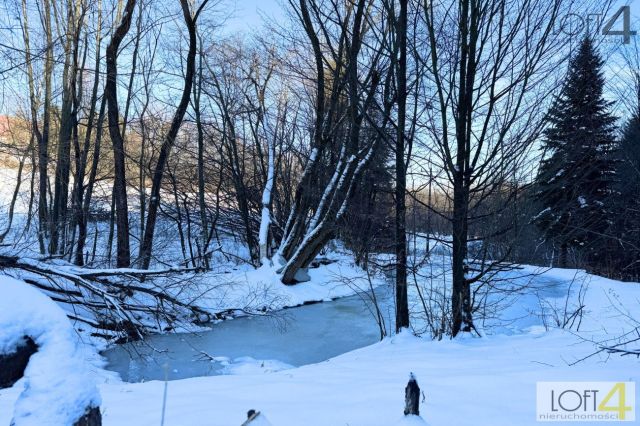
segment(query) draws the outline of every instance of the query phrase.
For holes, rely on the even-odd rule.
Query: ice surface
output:
[[[104,353],[109,363],[108,368],[121,374],[123,380],[134,382],[165,378],[163,365],[169,364],[169,380],[200,376],[227,374],[242,374],[248,371],[276,371],[292,366],[299,366],[323,361],[340,354],[380,341],[380,332],[372,314],[365,295],[356,295],[325,303],[318,303],[281,311],[271,316],[248,317],[227,321],[214,325],[212,330],[193,334],[177,334],[153,336],[142,342],[132,343],[109,350]],[[376,293],[389,324],[393,311],[391,289],[385,286],[377,288]],[[249,357],[254,360],[248,363],[244,357]]]

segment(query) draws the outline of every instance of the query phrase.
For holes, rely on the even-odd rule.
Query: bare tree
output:
[[[117,57],[119,47],[129,30],[136,3],[136,0],[127,0],[123,15],[111,38],[106,53],[107,78],[105,88],[105,96],[107,100],[108,110],[109,133],[112,141],[114,157],[114,190],[113,195],[116,207],[117,229],[117,267],[128,267],[130,264],[129,225],[126,178],[124,139],[120,130],[117,91]]]
[[[291,284],[308,279],[303,271],[332,237],[337,223],[343,216],[358,181],[372,157],[377,144],[383,136],[382,132],[369,139],[360,138],[362,126],[371,109],[380,85],[379,61],[382,55],[382,48],[367,46],[369,69],[360,69],[359,58],[363,51],[363,39],[369,27],[370,2],[363,0],[343,5],[335,1],[326,6],[336,13],[337,19],[332,22],[327,20],[319,2],[302,0],[297,4],[290,2],[299,19],[312,47],[315,70],[315,99],[312,149],[297,187],[293,204],[286,223],[277,256],[282,264],[282,283]],[[318,178],[323,156],[332,143],[340,147],[334,171],[319,198],[314,197],[312,189],[313,182]]]
[[[173,117],[169,130],[164,138],[153,174],[151,193],[145,230],[140,246],[139,259],[140,264],[145,270],[150,266],[154,233],[157,220],[158,209],[160,204],[160,190],[167,161],[179,130],[190,100],[194,77],[197,48],[197,18],[209,0],[204,0],[194,13],[192,14],[187,0],[180,0],[184,20],[189,33],[189,48],[187,56],[183,91],[181,99]]]
[[[426,36],[424,52],[418,58],[427,69],[429,90],[433,91],[437,106],[426,124],[432,141],[430,153],[436,168],[442,167],[444,175],[436,181],[451,200],[452,208],[449,218],[453,237],[452,272],[452,335],[474,330],[471,286],[501,264],[501,259],[488,259],[481,253],[469,264],[469,240],[483,239],[482,231],[472,226],[487,212],[480,214],[482,204],[489,195],[503,189],[506,180],[527,168],[523,166],[531,147],[542,126],[542,106],[557,86],[553,76],[566,57],[561,39],[554,27],[558,18],[571,7],[571,2],[559,0],[550,1],[528,0],[516,3],[502,0],[483,1],[461,0],[454,6],[425,1],[422,8]]]
[[[67,18],[64,48],[65,56],[62,80],[62,99],[58,137],[56,165],[55,172],[53,208],[51,214],[51,220],[49,248],[50,254],[66,253],[69,189],[71,166],[71,152],[72,142],[78,138],[78,82],[80,38],[84,25],[86,6],[83,2],[69,0],[67,4]]]

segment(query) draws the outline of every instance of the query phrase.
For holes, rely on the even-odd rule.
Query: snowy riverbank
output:
[[[560,280],[567,286],[579,275],[590,284],[584,298],[585,311],[579,332],[528,325],[532,319],[522,318],[528,324],[521,332],[463,339],[435,341],[403,334],[321,363],[269,373],[262,369],[242,369],[223,376],[194,378],[169,382],[165,425],[240,425],[248,409],[254,408],[264,413],[274,426],[301,425],[391,425],[401,418],[404,401],[403,393],[409,372],[415,373],[425,394],[421,414],[432,425],[535,425],[535,390],[537,381],[639,381],[637,358],[599,353],[573,365],[577,361],[592,354],[596,349],[592,341],[598,342],[634,328],[633,318],[640,318],[639,287],[638,283],[624,283],[587,275],[578,271],[553,269],[542,274],[541,278]],[[164,383],[160,381],[130,384],[122,382],[111,374],[95,371],[100,383],[104,425],[157,425],[160,421]],[[0,425],[9,423],[13,404],[22,388],[20,381],[14,388],[0,391]],[[521,310],[534,309],[533,300],[524,301]]]

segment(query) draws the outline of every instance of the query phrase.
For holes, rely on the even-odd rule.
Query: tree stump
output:
[[[102,426],[101,417],[101,413],[99,407],[89,407],[83,416],[74,423],[73,426]]]
[[[34,341],[29,337],[25,335],[23,342],[17,346],[15,352],[8,354],[0,354],[0,389],[13,386],[16,382],[24,376],[25,370],[30,358],[38,349]]]
[[[240,426],[271,426],[271,423],[267,420],[265,416],[258,411],[252,409],[247,412],[247,420]]]
[[[16,347],[15,352],[8,354],[0,354],[0,389],[10,387],[23,377],[27,366],[32,355],[38,351],[38,347],[34,341],[28,336],[24,336],[23,341]],[[100,407],[87,407],[85,414],[72,424],[74,426],[102,426]]]
[[[417,383],[415,376],[410,372],[410,378],[408,383],[405,389],[405,407],[404,412],[405,416],[408,415],[414,415],[419,416],[419,405],[420,389]]]

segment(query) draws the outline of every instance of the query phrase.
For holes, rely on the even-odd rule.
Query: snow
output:
[[[199,305],[213,312],[218,312],[228,309],[244,308],[245,310],[268,311],[301,305],[307,303],[328,300],[355,294],[359,290],[370,288],[366,272],[353,264],[353,260],[347,256],[336,252],[332,252],[327,255],[332,263],[314,268],[308,268],[302,272],[309,281],[296,285],[287,286],[282,284],[278,265],[263,265],[259,268],[236,272],[217,278],[225,284],[209,291],[198,300]],[[382,279],[374,276],[373,281],[374,287],[383,283]]]
[[[394,424],[396,426],[428,426],[428,425],[420,416],[412,415],[406,415],[408,416],[404,416],[401,420]]]
[[[639,381],[638,359],[596,352],[595,343],[633,329],[640,317],[640,285],[601,278],[576,270],[553,269],[541,272],[539,268],[523,266],[520,274],[536,273],[535,280],[562,284],[560,288],[552,287],[543,296],[551,302],[560,302],[572,283],[572,291],[578,291],[577,281],[582,280],[586,288],[583,302],[586,307],[580,330],[566,330],[549,326],[538,317],[539,300],[525,295],[504,315],[520,315],[509,319],[512,324],[511,333],[487,334],[483,337],[435,341],[402,333],[370,346],[343,354],[324,362],[277,371],[279,364],[238,358],[228,362],[243,366],[224,375],[169,381],[165,425],[242,425],[250,408],[259,411],[275,426],[328,425],[372,426],[424,424],[418,417],[403,417],[405,387],[409,372],[415,372],[425,397],[420,406],[421,419],[431,425],[482,426],[536,425],[536,383],[542,381]],[[104,426],[130,424],[159,425],[164,382],[126,383],[108,376],[100,376],[101,380],[103,422]],[[320,280],[327,277],[327,270],[315,269],[316,281],[284,289],[293,301],[328,293]],[[23,386],[20,382],[11,389],[0,391],[0,425],[10,422],[10,411]],[[256,274],[269,282],[272,273],[266,270]],[[342,266],[333,264],[333,272],[337,274]],[[294,340],[289,343],[294,350],[300,342]]]
[[[240,375],[261,374],[275,372],[294,368],[293,366],[276,360],[257,360],[251,357],[240,357],[235,359],[225,367],[224,374],[235,375]]]
[[[259,413],[255,418],[248,423],[248,426],[272,426],[272,425],[267,419],[265,415],[261,413]]]
[[[588,204],[586,200],[583,196],[579,196],[578,198],[578,202],[579,202],[581,208],[583,208],[588,207]]]
[[[639,380],[637,361],[618,357],[597,357],[571,367],[563,358],[575,350],[579,341],[568,332],[555,331],[550,333],[435,342],[405,335],[395,336],[375,345],[348,353],[323,363],[267,374],[195,378],[169,382],[166,425],[186,425],[207,424],[213,426],[225,426],[243,423],[246,410],[253,408],[265,414],[274,426],[315,425],[386,426],[415,420],[402,418],[407,372],[413,370],[421,377],[420,385],[427,398],[421,405],[421,417],[431,425],[535,425],[535,387],[537,381],[584,381]],[[159,409],[164,383],[159,381],[131,384],[108,381],[101,386],[105,426],[127,424],[158,425],[160,417]],[[0,410],[12,403],[9,396],[3,394],[0,398]],[[590,351],[587,344],[581,351]]]
[[[86,355],[78,344],[78,339],[62,309],[38,290],[22,282],[6,276],[0,276],[0,287],[3,295],[0,299],[0,353],[9,353],[14,351],[25,335],[31,337],[38,347],[38,351],[32,356],[26,369],[24,379],[20,381],[23,388],[15,403],[13,410],[5,406],[1,411],[3,416],[10,416],[12,411],[14,426],[39,426],[47,424],[58,425],[70,425],[84,414],[86,408],[100,406],[100,398],[93,375],[85,362]],[[1,424],[8,424],[11,419],[7,417]]]

